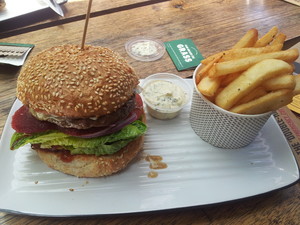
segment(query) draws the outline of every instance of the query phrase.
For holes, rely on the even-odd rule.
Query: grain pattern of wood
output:
[[[125,50],[124,45],[129,38],[137,36],[150,36],[165,42],[182,38],[191,38],[203,55],[207,56],[216,52],[230,48],[249,28],[257,28],[261,34],[266,33],[272,26],[277,25],[282,32],[290,39],[300,36],[300,8],[282,1],[244,1],[236,0],[208,1],[184,0],[180,6],[169,1],[152,1],[132,0],[112,1],[108,0],[98,1],[94,0],[86,38],[86,44],[106,46],[120,53],[135,69],[140,78],[146,77],[153,73],[162,72],[174,73],[182,77],[188,77],[192,75],[192,70],[178,72],[167,53],[159,60],[152,62],[140,62],[129,57]],[[110,224],[211,224],[215,225],[224,224],[299,224],[300,206],[300,184],[298,183],[285,189],[255,197],[221,204],[166,211],[138,214],[69,218],[55,218],[24,216],[0,212],[0,224]],[[30,26],[35,29],[21,32],[20,34],[0,39],[1,42],[31,43],[36,45],[29,57],[42,50],[55,45],[66,44],[76,44],[80,45],[84,26],[84,15],[88,1],[70,1],[64,7],[66,18],[59,19],[59,23],[54,19],[46,20]],[[2,133],[3,127],[12,104],[15,99],[15,90],[17,78],[20,68],[0,64],[0,134]],[[134,4],[141,4],[136,7],[125,7]],[[47,25],[42,29],[38,29],[41,24]]]
[[[66,23],[82,20],[85,18],[87,8],[88,4],[86,0],[80,1],[75,0],[71,0],[61,6],[64,13],[64,17],[61,17],[55,13],[52,9],[48,8],[43,9],[38,11],[33,14],[29,14],[25,15],[20,18],[13,18],[9,20],[4,23],[0,22],[0,38],[12,36],[28,32],[35,30],[42,29],[53,26],[57,26]],[[124,0],[118,1],[114,0],[105,2],[99,1],[95,1],[91,10],[91,17],[101,16],[101,15],[113,13],[121,11],[153,4],[159,2],[168,1],[166,0]]]

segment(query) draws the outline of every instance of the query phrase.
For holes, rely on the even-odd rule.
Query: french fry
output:
[[[234,49],[228,50],[228,51],[223,53],[222,61],[229,61],[234,59],[245,58],[245,57],[257,55],[265,53],[274,52],[281,50],[283,46],[283,44],[278,44],[276,45],[263,47],[257,48],[248,48]]]
[[[241,99],[263,83],[266,80],[270,79],[279,75],[292,72],[292,67],[287,63],[281,60],[275,59],[268,59],[260,62],[256,64],[247,70],[238,77],[227,86],[216,96],[215,103],[223,109],[228,110],[232,107]]]
[[[267,94],[268,93],[265,89],[264,87],[260,86],[254,89],[254,90],[244,97],[237,103],[235,104],[240,105],[246,103],[263,96]]]
[[[237,106],[229,110],[232,112],[242,114],[258,114],[265,113],[267,112],[276,110],[292,102],[293,95],[293,91],[289,89],[282,89],[284,90],[280,90],[272,92],[271,92],[259,98],[255,99],[251,101]]]
[[[208,65],[209,63],[217,58],[218,58],[223,55],[223,52],[218,52],[220,53],[217,53],[206,58],[201,61],[201,64]]]
[[[209,78],[211,77],[206,76],[201,80],[197,86],[198,90],[204,95],[209,97],[213,97],[218,89],[220,85],[221,81],[221,79],[220,78],[214,79]]]
[[[209,57],[208,57],[200,62],[203,64],[207,64],[208,65],[209,63],[217,58],[222,58],[218,61],[222,62],[225,61],[230,61],[230,60],[242,58],[250,56],[257,55],[265,53],[280,51],[282,49],[283,45],[282,43],[278,43],[271,46],[262,47],[258,48],[249,48],[231,49],[226,51],[220,52]]]
[[[201,66],[201,67],[197,74],[196,75],[196,84],[198,84],[203,77],[208,74],[208,72],[214,64],[215,63],[219,61],[222,57],[222,55],[219,55],[219,56],[215,58],[206,65]]]
[[[199,69],[199,71],[197,71],[197,73],[195,77],[196,84],[198,84],[200,82],[203,72],[202,71],[205,67],[207,65],[202,64]]]
[[[295,81],[296,84],[294,89],[293,92],[294,95],[299,95],[300,93],[300,74],[296,75],[294,75]]]
[[[207,99],[208,100],[211,102],[214,102],[215,100],[216,94],[217,96],[219,92],[220,93],[223,89],[222,87],[219,87],[216,91],[214,95],[212,96],[205,96]]]
[[[249,30],[248,30],[244,36],[231,48],[233,49],[238,48],[253,47],[253,46],[256,42],[258,38],[258,33],[257,29],[253,28]]]
[[[266,46],[270,43],[271,43],[274,38],[278,32],[278,28],[279,27],[275,26],[273,27],[263,36],[259,39],[258,39],[254,45],[254,47],[261,47]]]
[[[284,45],[283,44],[286,39],[286,35],[282,33],[278,33],[280,34],[276,35],[272,42],[270,44],[271,46],[279,44],[280,44]]]
[[[221,86],[220,84],[221,87],[225,87],[239,76],[242,74],[239,72],[236,73],[229,74],[225,76],[224,76],[221,82]]]
[[[216,64],[213,64],[209,71],[208,72],[207,76],[213,78],[217,78],[219,77],[215,76],[216,70]]]
[[[253,65],[263,60],[268,59],[279,59],[288,62],[292,62],[296,60],[298,58],[299,54],[298,49],[294,48],[296,49],[291,49],[283,51],[280,51],[251,56],[239,59],[232,60],[224,62],[221,62],[214,64],[214,72],[209,75],[212,77],[222,76],[228,74],[244,71],[246,70]]]
[[[289,89],[294,90],[296,83],[295,78],[293,75],[289,74],[283,74],[285,75],[278,76],[266,81],[263,83],[263,87],[268,91],[273,91],[283,89]]]

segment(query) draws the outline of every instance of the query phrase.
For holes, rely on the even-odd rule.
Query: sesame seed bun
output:
[[[37,153],[41,160],[51,168],[67,174],[79,177],[101,177],[111,175],[120,171],[124,169],[137,155],[141,151],[143,147],[144,140],[144,136],[140,136],[131,142],[126,146],[117,152],[111,155],[100,156],[90,155],[68,155],[67,161],[63,151],[48,151],[36,149]],[[145,122],[145,115],[143,115],[143,122]]]
[[[29,59],[21,71],[17,83],[17,97],[23,104],[29,106],[30,109],[40,113],[62,117],[77,118],[97,117],[109,114],[117,110],[131,98],[134,91],[139,82],[137,76],[133,70],[120,55],[107,48],[87,45],[82,49],[76,45],[62,45],[47,49]]]

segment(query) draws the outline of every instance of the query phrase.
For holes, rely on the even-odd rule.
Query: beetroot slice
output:
[[[16,111],[12,118],[12,122],[11,124],[13,129],[20,133],[32,134],[33,133],[44,132],[48,130],[55,130],[57,126],[56,125],[46,121],[42,121],[38,120],[34,117],[33,117],[29,111],[29,108],[23,105],[23,106]]]

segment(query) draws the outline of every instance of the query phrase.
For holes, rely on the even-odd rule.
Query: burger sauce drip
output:
[[[153,170],[159,169],[163,169],[167,168],[167,164],[163,162],[162,163],[163,157],[156,155],[147,155],[145,158],[146,161],[150,162],[150,169],[155,169]],[[152,170],[152,171],[149,172],[148,175],[149,178],[155,178],[159,175],[158,174],[157,172]]]
[[[159,174],[155,171],[151,171],[148,173],[148,177],[151,178],[156,178],[158,175]]]
[[[167,164],[161,161],[164,159],[160,156],[153,155],[149,155],[147,156],[146,157],[146,161],[150,162],[150,168],[153,169],[163,169],[167,168]]]
[[[74,160],[74,156],[69,153],[70,152],[64,151],[63,154],[60,155],[60,158],[63,162],[68,163],[72,162]]]
[[[68,163],[73,161],[74,160],[74,156],[70,154],[71,153],[67,150],[61,149],[61,147],[59,146],[52,146],[52,148],[50,148],[44,149],[40,147],[40,144],[33,144],[31,145],[32,149],[37,150],[47,151],[55,153],[59,153],[59,152],[63,154],[60,154],[60,159],[64,162]]]

